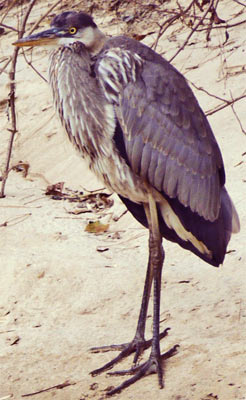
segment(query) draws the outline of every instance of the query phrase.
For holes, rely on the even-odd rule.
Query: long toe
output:
[[[131,342],[121,351],[119,355],[114,358],[103,366],[102,367],[92,371],[89,373],[93,376],[95,376],[101,373],[110,369],[116,364],[118,363],[123,359],[128,356],[135,351],[135,349],[132,342]],[[106,347],[110,347],[112,346],[108,346]]]
[[[164,360],[174,355],[179,345],[175,345],[169,350],[165,353],[159,357],[156,357],[151,354],[147,361],[140,365],[134,366],[128,370],[109,372],[108,375],[134,375],[130,379],[126,380],[121,384],[113,389],[107,392],[107,396],[110,396],[120,392],[134,383],[138,380],[145,376],[156,372],[158,376],[158,380],[160,388],[163,388],[163,360]]]
[[[94,347],[89,350],[94,353],[113,351],[120,351],[119,355],[117,356],[100,368],[97,369],[90,372],[91,376],[95,376],[101,373],[110,369],[119,362],[133,353],[135,353],[134,360],[134,364],[136,364],[140,356],[147,348],[151,347],[152,343],[152,339],[146,341],[145,339],[135,336],[132,342],[117,345],[113,345],[98,347]],[[161,332],[159,336],[159,341],[167,335],[170,328],[166,328],[163,332]]]

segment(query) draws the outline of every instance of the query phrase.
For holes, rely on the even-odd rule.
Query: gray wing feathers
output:
[[[141,77],[135,82],[131,82],[122,90],[119,106],[116,111],[122,123],[128,157],[133,170],[144,178],[158,190],[172,198],[177,196],[181,203],[205,218],[213,222],[218,216],[220,205],[220,183],[218,169],[223,168],[223,164],[220,152],[210,127],[195,98],[183,77],[171,68],[165,68],[161,65],[156,65],[150,62],[144,62]]]
[[[172,198],[177,197],[181,203],[208,220],[213,221],[218,217],[221,204],[220,187],[225,183],[219,181],[224,175],[218,171],[223,169],[223,162],[218,146],[208,123],[185,79],[165,60],[140,44],[131,41],[118,45],[112,41],[116,51],[127,52],[132,51],[142,58],[142,64],[137,60],[135,68],[136,77],[118,87],[117,103],[115,107],[116,114],[122,128],[128,160],[134,172],[141,176],[158,190]],[[114,47],[109,50],[114,52]],[[135,62],[133,57],[131,62]]]

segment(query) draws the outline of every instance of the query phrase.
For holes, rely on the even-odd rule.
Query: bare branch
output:
[[[214,4],[214,0],[210,0],[210,2],[207,9],[204,13],[201,18],[197,23],[193,29],[192,27],[192,30],[183,44],[179,49],[171,58],[169,61],[170,62],[172,62],[177,55],[182,51],[189,41],[191,37],[197,30],[197,29],[202,23],[206,16],[211,10],[212,9]]]
[[[12,59],[11,68],[9,73],[10,89],[9,100],[9,104],[11,112],[11,124],[12,126],[10,130],[11,134],[8,147],[7,158],[5,167],[2,180],[2,185],[0,194],[0,198],[5,197],[4,191],[6,182],[8,175],[9,168],[13,144],[16,132],[17,132],[16,122],[15,101],[15,78],[16,66],[19,49],[17,46],[14,50]],[[27,10],[22,22],[20,31],[18,35],[19,40],[23,36],[27,20],[34,5],[37,0],[32,0]]]
[[[246,133],[245,129],[244,129],[240,119],[237,114],[234,108],[234,106],[235,100],[233,99],[232,92],[230,92],[232,100],[233,100],[233,103],[231,103],[231,107],[234,114],[240,126],[242,133],[246,134]]]
[[[10,56],[9,58],[5,64],[0,70],[0,76],[2,72],[3,73],[11,61],[12,59]]]
[[[48,14],[60,3],[62,2],[59,0],[57,2],[50,7],[44,15],[40,17],[40,19],[36,22],[32,28],[28,33],[29,36],[39,25]]]
[[[180,12],[171,17],[161,25],[159,25],[159,29],[160,28],[156,39],[153,46],[152,47],[155,51],[159,40],[168,28],[170,26],[178,19],[182,16],[180,15],[185,15],[191,8],[193,5],[195,0],[193,0],[189,5],[182,13]]]
[[[238,0],[234,0],[234,2],[236,2],[238,4],[244,6],[242,7],[246,7],[246,5],[241,2]]]
[[[32,34],[34,31],[44,19],[60,2],[60,0],[57,1],[57,2],[50,7],[49,8],[44,15],[39,18],[39,19],[34,25],[28,33],[28,35]],[[24,48],[23,50],[22,48],[22,53],[26,62],[41,78],[42,79],[46,82],[48,81],[43,77],[43,76],[33,65],[27,58],[25,54]]]
[[[227,102],[226,103],[229,101],[225,99],[213,94],[209,92],[205,89],[201,87],[199,87],[193,83],[194,82],[189,81],[189,84],[193,86],[196,89],[205,93],[209,96],[217,99],[223,102]]]
[[[222,24],[217,26],[213,26],[212,25],[211,30],[216,29],[226,29],[233,28],[233,27],[241,25],[246,23],[246,20],[245,20],[232,24]],[[202,32],[207,30],[207,26],[206,28],[203,28],[197,29],[197,32]]]
[[[13,8],[17,1],[18,0],[13,0],[7,7],[7,8],[4,15],[3,16],[1,22],[3,21],[8,13],[11,9],[12,8]]]
[[[229,101],[230,100],[226,100],[226,103],[224,104],[219,105],[210,110],[209,109],[206,113],[205,111],[206,116],[212,115],[217,112],[222,110],[223,109],[240,100],[244,98],[246,98],[246,94],[244,94],[238,97],[233,100]]]
[[[231,100],[228,100],[220,97],[209,92],[205,89],[201,87],[196,86],[193,82],[189,81],[190,84],[196,88],[196,89],[205,93],[209,96],[217,99],[224,103],[218,106],[217,106],[212,110],[205,113],[207,116],[215,113],[222,110],[223,109],[228,106],[231,106],[233,112],[240,126],[241,130],[245,135],[246,133],[246,132],[242,125],[242,124],[234,108],[234,103],[246,97],[246,94],[244,94],[235,99],[234,100],[232,94],[230,91],[231,96]]]
[[[11,26],[5,25],[7,24],[0,23],[0,27],[1,26],[7,29],[12,30],[16,32],[18,32],[18,29],[15,28]]]
[[[69,386],[76,385],[76,383],[68,382],[70,381],[65,381],[64,383],[49,387],[38,391],[26,394],[23,394],[22,397],[26,397],[33,396],[37,394],[43,393],[51,390],[58,389],[62,389]]]
[[[33,66],[32,62],[27,59],[24,49],[22,53],[25,60],[28,65],[29,66],[35,71],[38,76],[39,74],[39,77],[47,83],[48,82],[46,78]]]

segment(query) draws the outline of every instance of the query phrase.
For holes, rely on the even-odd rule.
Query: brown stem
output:
[[[1,23],[0,22],[0,26],[1,26],[7,29],[12,30],[16,32],[18,32],[18,29],[15,28],[11,26]]]
[[[4,193],[6,182],[7,181],[10,162],[12,151],[13,144],[16,132],[17,132],[16,120],[15,103],[15,80],[16,66],[19,49],[17,46],[14,50],[12,58],[11,66],[9,74],[10,89],[9,98],[9,104],[11,115],[11,130],[10,128],[11,135],[9,141],[6,161],[5,168],[3,173],[1,190],[0,194],[0,198],[6,197]],[[37,0],[32,0],[27,10],[22,22],[20,30],[18,36],[19,39],[23,37],[25,30],[27,20],[34,5]]]

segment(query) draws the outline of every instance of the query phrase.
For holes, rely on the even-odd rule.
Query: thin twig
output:
[[[244,21],[240,21],[233,24],[224,24],[218,25],[211,27],[211,30],[216,29],[227,29],[235,27],[246,23],[246,20],[242,20]],[[206,28],[203,28],[197,29],[197,32],[202,32],[207,30],[207,26]]]
[[[238,0],[234,0],[234,2],[236,2],[238,4],[244,6],[242,7],[246,7],[246,5],[241,2]]]
[[[194,0],[189,4],[189,5],[182,13],[180,12],[171,17],[167,20],[161,25],[158,27],[160,28],[156,39],[153,46],[152,47],[155,51],[158,44],[158,42],[162,35],[163,35],[170,25],[172,25],[176,20],[180,18],[182,14],[186,14],[190,9],[194,3]]]
[[[8,147],[7,158],[2,180],[2,185],[0,194],[0,198],[5,197],[4,191],[8,175],[9,168],[12,151],[13,144],[16,132],[17,132],[16,120],[15,103],[15,80],[16,66],[19,49],[18,47],[15,47],[12,58],[11,68],[9,73],[10,89],[9,100],[9,104],[11,112],[11,118],[12,126],[10,130],[11,134]],[[29,6],[23,19],[18,37],[19,39],[23,37],[25,30],[26,24],[31,11],[34,5],[37,0],[32,0]]]
[[[23,397],[27,397],[35,395],[49,391],[55,389],[62,389],[69,386],[76,385],[76,383],[70,383],[69,381],[65,381],[64,383],[49,387],[45,389],[40,390],[36,392],[25,394],[21,396]]]
[[[4,72],[4,71],[7,67],[11,61],[12,59],[10,56],[6,63],[0,70],[0,74]]]
[[[3,16],[1,22],[3,21],[8,14],[8,13],[15,4],[17,1],[18,0],[13,0],[12,3],[11,3],[8,5],[4,15]]]
[[[193,86],[197,90],[201,91],[205,93],[209,96],[214,98],[223,102],[228,103],[228,100],[225,99],[213,94],[209,92],[205,89],[201,87],[198,86],[189,80],[189,84]]]
[[[242,100],[240,99],[246,98],[246,94],[245,94],[243,95],[242,95],[238,97],[231,101],[229,101],[227,100],[225,104],[219,105],[210,110],[209,110],[206,112],[205,113],[206,116],[212,115],[217,112],[220,111],[225,108],[231,105],[232,104],[237,103],[235,102]]]
[[[32,33],[39,25],[48,14],[60,3],[62,2],[59,0],[57,2],[50,7],[44,15],[40,17],[40,19],[36,22],[28,33],[28,35],[32,34]]]
[[[28,35],[31,35],[34,31],[44,19],[60,2],[60,0],[57,1],[57,2],[50,7],[49,8],[45,13],[45,14],[40,17],[38,21],[36,21],[36,22],[28,33]],[[30,61],[28,61],[27,57],[26,57],[24,49],[22,49],[22,53],[26,62],[41,78],[42,79],[46,82],[48,82],[47,81],[33,65]]]
[[[15,225],[23,221],[28,218],[28,217],[32,215],[31,213],[25,213],[27,214],[19,215],[17,216],[0,224],[0,227],[4,227],[11,226]]]
[[[234,108],[235,99],[234,101],[232,94],[232,93],[230,90],[231,97],[233,101],[233,103],[231,103],[231,107],[234,114],[240,126],[242,133],[246,134],[246,133],[245,129],[244,129],[240,119],[237,114]]]
[[[209,96],[221,101],[221,102],[225,103],[223,105],[217,106],[211,111],[206,112],[205,114],[207,115],[211,115],[223,109],[228,106],[231,106],[233,112],[238,122],[243,133],[246,134],[246,132],[242,125],[242,124],[234,108],[234,103],[243,98],[246,97],[246,94],[242,95],[235,99],[233,99],[232,94],[231,92],[231,100],[228,100],[220,97],[209,92],[205,89],[201,87],[196,86],[193,82],[189,81],[190,84],[196,88],[196,89],[205,93]]]
[[[214,22],[216,17],[218,18],[216,11],[216,9],[220,0],[217,0],[216,4],[215,5],[211,7],[211,15],[209,25],[207,29],[206,42],[210,41],[210,36]]]
[[[0,23],[0,27],[1,26],[7,29],[12,30],[16,32],[18,32],[18,29],[15,28],[11,26],[5,25],[7,24]]]
[[[169,61],[170,62],[172,62],[177,55],[182,51],[189,41],[191,37],[197,30],[197,29],[202,23],[208,13],[209,12],[210,12],[213,6],[214,2],[214,0],[210,0],[210,2],[207,9],[203,14],[201,18],[197,23],[188,36],[183,44],[178,50],[171,58]]]
[[[35,71],[37,75],[39,75],[41,79],[43,79],[46,83],[48,82],[46,78],[44,78],[44,76],[33,66],[32,62],[27,59],[26,55],[24,50],[22,48],[23,52],[22,53],[25,60],[28,65]]]

